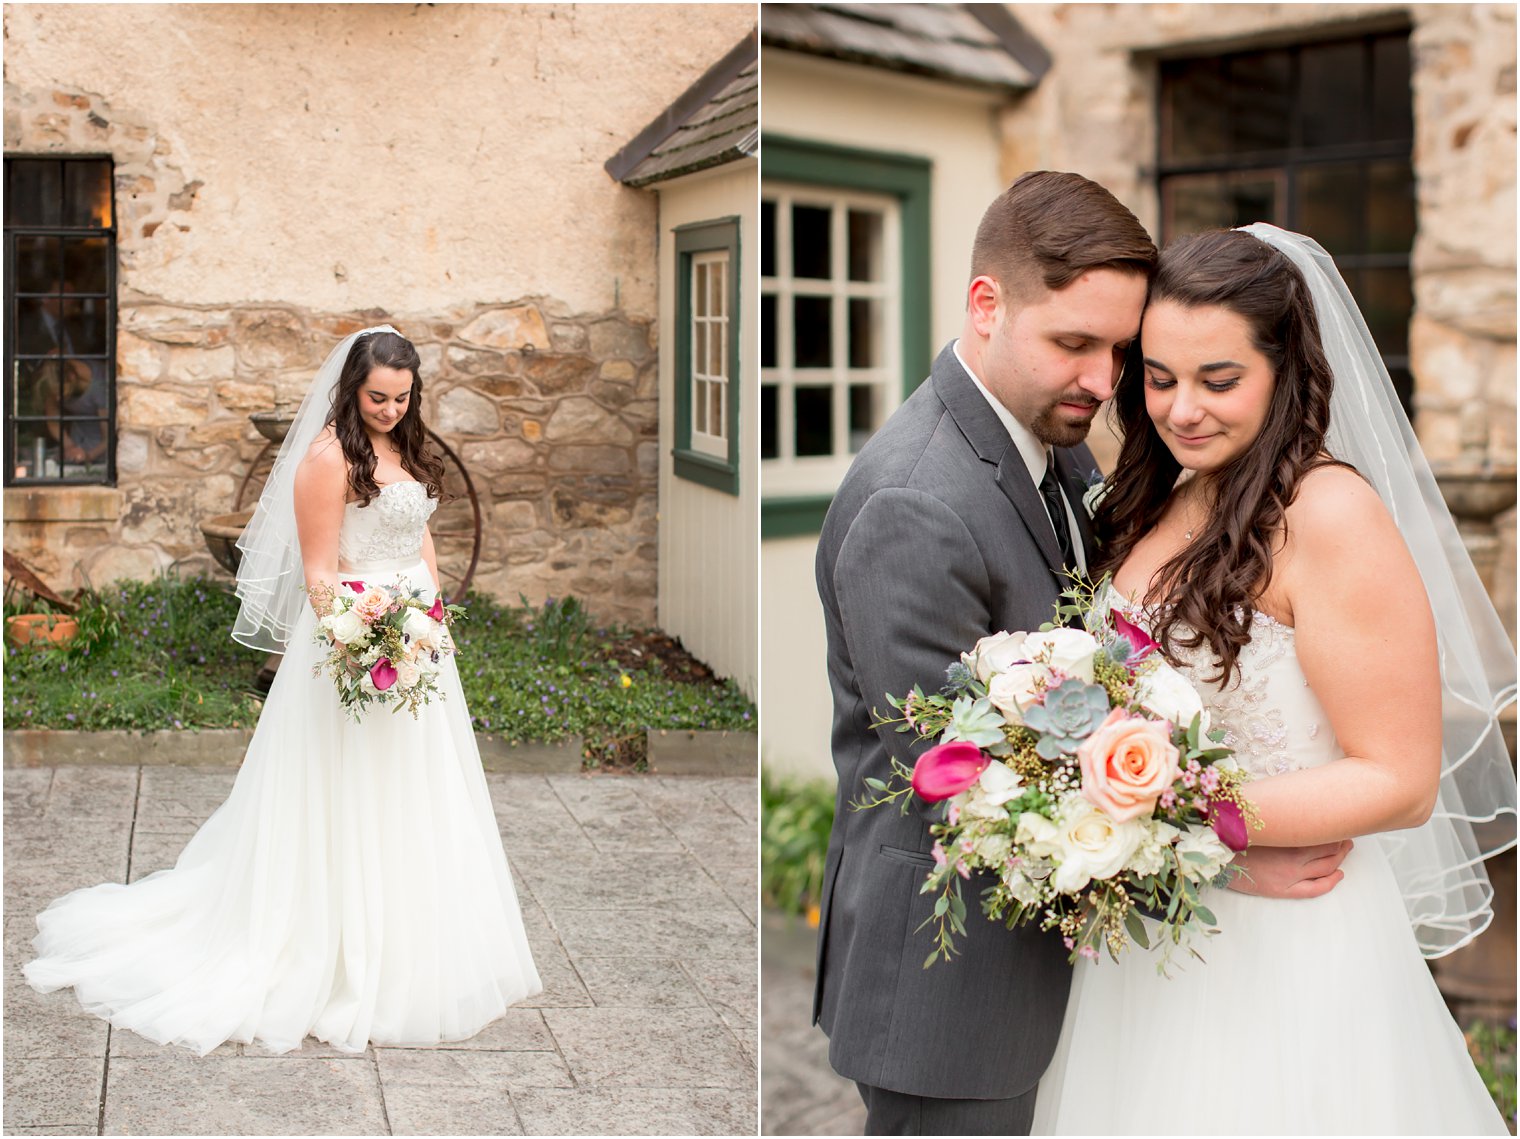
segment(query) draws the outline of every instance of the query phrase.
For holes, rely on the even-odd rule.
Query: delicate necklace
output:
[[[1202,521],[1188,525],[1184,532],[1184,538],[1186,542],[1191,542],[1193,538],[1195,530],[1201,527]],[[1182,504],[1184,508],[1190,507],[1194,498],[1196,498],[1198,494],[1189,494]],[[1207,514],[1207,506],[1204,506],[1205,518]]]

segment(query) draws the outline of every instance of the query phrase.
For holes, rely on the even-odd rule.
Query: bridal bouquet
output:
[[[435,599],[430,606],[421,600],[421,590],[391,589],[358,581],[344,581],[347,592],[323,591],[319,601],[327,603],[328,610],[319,620],[313,639],[329,649],[326,659],[313,667],[313,676],[326,672],[334,681],[341,704],[357,721],[370,705],[390,705],[393,713],[405,708],[416,717],[419,707],[439,695],[436,677],[441,661],[456,650],[447,626],[464,615],[464,607]]]
[[[949,668],[942,693],[887,697],[901,715],[875,722],[938,741],[910,769],[895,759],[893,784],[869,777],[870,793],[856,810],[895,802],[906,813],[909,794],[946,805],[943,822],[932,825],[934,863],[921,892],[937,892],[935,946],[924,966],[954,953],[953,934],[966,932],[961,883],[977,870],[993,876],[980,904],[988,919],[1058,931],[1073,960],[1096,957],[1100,943],[1115,958],[1132,941],[1151,947],[1139,906],[1161,921],[1160,935],[1168,944],[1160,968],[1176,946],[1186,946],[1194,934],[1217,934],[1216,918],[1203,902],[1200,886],[1226,877],[1235,854],[1246,848],[1255,813],[1239,791],[1246,778],[1209,726],[1198,692],[1161,657],[1152,638],[1117,612],[1096,602],[1102,587],[1075,587],[1057,609],[1057,618],[1081,618],[1086,628],[1045,625],[1039,632],[1001,632],[982,639]]]

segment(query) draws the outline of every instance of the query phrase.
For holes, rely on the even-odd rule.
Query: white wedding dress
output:
[[[1345,878],[1325,896],[1308,900],[1268,899],[1223,889],[1207,891],[1221,934],[1196,943],[1207,963],[1179,953],[1169,979],[1156,975],[1156,955],[1134,947],[1114,961],[1079,962],[1057,1051],[1039,1085],[1034,1134],[1338,1134],[1505,1135],[1509,1132],[1475,1068],[1420,952],[1380,838],[1357,839],[1343,866]],[[1202,667],[1184,668],[1242,765],[1261,778],[1331,762],[1345,755],[1295,656],[1295,630],[1257,612],[1250,642],[1240,651],[1238,684],[1211,686],[1212,656]]]
[[[417,717],[374,708],[357,724],[343,713],[330,679],[311,675],[325,651],[312,641],[315,617],[304,606],[230,795],[187,844],[175,866],[129,885],[109,883],[67,894],[38,915],[37,958],[25,966],[26,979],[41,992],[72,985],[85,1009],[156,1042],[180,1044],[204,1055],[226,1040],[260,1043],[279,1053],[298,1048],[309,1034],[344,1051],[361,1052],[368,1043],[425,1044],[468,1039],[512,1005],[540,990],[454,661],[446,660],[438,676],[441,693]],[[387,484],[368,506],[348,505],[339,534],[343,578],[431,587],[421,552],[424,527],[435,505],[419,482]]]

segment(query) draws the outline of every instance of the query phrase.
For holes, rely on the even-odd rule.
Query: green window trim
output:
[[[761,539],[794,537],[819,533],[831,501],[830,494],[765,498],[762,504],[761,527]]]
[[[889,194],[900,202],[902,307],[899,315],[901,338],[902,394],[905,399],[922,383],[932,365],[930,267],[930,220],[931,162],[923,157],[846,147],[767,134],[762,136],[761,163],[763,179]],[[831,494],[762,498],[761,537],[785,537],[819,532],[831,498]]]
[[[740,289],[741,271],[738,215],[674,227],[676,280],[674,418],[673,475],[737,497],[739,493],[740,324]],[[726,250],[728,257],[727,282],[728,360],[726,421],[728,452],[726,459],[692,449],[692,407],[691,262],[694,254]]]

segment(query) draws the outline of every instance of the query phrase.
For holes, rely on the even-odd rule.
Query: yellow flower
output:
[[[620,678],[621,686],[626,689],[632,686],[632,679],[626,674],[622,674]]]

